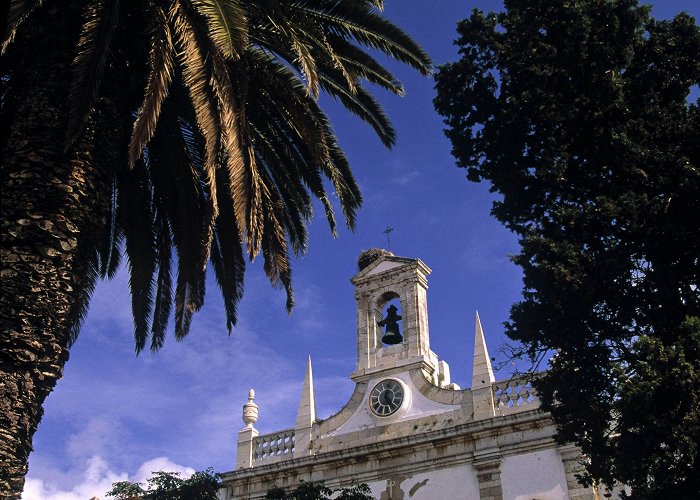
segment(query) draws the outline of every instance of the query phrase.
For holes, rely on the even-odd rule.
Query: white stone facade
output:
[[[223,474],[224,487],[219,494],[222,500],[263,498],[271,486],[293,487],[301,481],[324,481],[331,489],[366,482],[377,500],[438,500],[442,499],[499,500],[594,500],[597,492],[579,485],[574,475],[581,471],[583,458],[575,447],[554,444],[554,427],[549,416],[538,409],[540,402],[527,380],[495,381],[478,315],[476,319],[474,365],[471,389],[462,390],[450,381],[448,365],[430,351],[427,306],[427,277],[431,270],[419,260],[384,255],[352,278],[357,304],[357,365],[351,376],[356,385],[350,400],[339,412],[323,421],[316,420],[311,363],[309,359],[295,428],[260,436],[251,423],[253,398],[245,405],[246,425],[238,434],[236,470]],[[384,305],[394,298],[400,299],[403,341],[397,345],[383,346],[378,321],[382,319]],[[379,416],[371,409],[372,390],[387,379],[402,397],[391,403],[398,407],[391,415]]]

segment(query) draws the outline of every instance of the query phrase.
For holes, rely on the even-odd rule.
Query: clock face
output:
[[[403,401],[404,393],[403,389],[400,383],[395,380],[389,379],[379,382],[372,390],[369,399],[369,405],[372,412],[378,416],[388,416],[396,412],[400,407]]]

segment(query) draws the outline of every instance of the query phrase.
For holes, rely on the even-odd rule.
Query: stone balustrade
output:
[[[535,389],[532,385],[530,377],[520,377],[494,382],[492,385],[495,409],[497,414],[504,414],[535,409],[539,407],[540,401]]]
[[[293,428],[259,436],[253,438],[253,462],[267,462],[292,459],[295,445],[295,432]]]

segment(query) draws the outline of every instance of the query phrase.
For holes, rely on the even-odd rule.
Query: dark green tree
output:
[[[548,363],[548,372],[536,382],[545,409],[553,413],[561,442],[575,442],[591,458],[584,481],[623,482],[631,487],[634,498],[695,498],[700,490],[700,294],[700,114],[697,102],[689,102],[689,91],[700,82],[700,31],[694,19],[683,12],[667,22],[653,19],[648,6],[639,6],[636,0],[583,0],[579,1],[507,0],[499,14],[475,11],[458,25],[460,60],[439,68],[435,106],[444,117],[454,156],[471,181],[487,180],[499,198],[491,213],[518,236],[522,251],[513,258],[524,272],[523,300],[513,305],[506,333],[538,367]]]
[[[106,494],[118,500],[216,500],[218,491],[221,484],[218,476],[211,468],[201,472],[196,472],[187,479],[180,478],[179,473],[158,471],[154,473],[153,477],[147,480],[147,485],[145,490],[141,484],[125,481],[113,483],[112,489]]]
[[[223,295],[229,331],[235,323],[247,258],[262,256],[265,271],[273,285],[285,288],[289,308],[293,307],[290,255],[305,252],[314,198],[322,204],[333,234],[336,230],[332,198],[334,194],[350,229],[362,199],[348,162],[316,97],[325,91],[370,125],[387,147],[396,139],[391,123],[364,84],[371,83],[396,94],[404,93],[400,82],[369,53],[377,51],[429,74],[430,59],[408,35],[381,16],[382,0],[305,0],[292,2],[260,0],[41,0],[8,0],[0,8],[0,158],[2,165],[1,224],[2,286],[0,290],[0,498],[19,498],[35,431],[42,416],[44,401],[60,377],[72,343],[76,340],[97,276],[112,277],[124,252],[129,265],[136,350],[161,348],[169,318],[173,318],[177,340],[188,334],[192,314],[203,306],[207,266],[212,269]]]
[[[315,481],[307,482],[302,480],[294,489],[287,493],[285,489],[277,486],[274,486],[269,489],[265,498],[268,500],[329,500],[333,499],[338,500],[373,500],[369,486],[363,483],[346,488],[341,488],[333,490],[325,486],[324,481]]]

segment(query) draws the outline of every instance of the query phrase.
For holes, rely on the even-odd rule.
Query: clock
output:
[[[396,412],[401,406],[404,399],[404,393],[402,385],[398,381],[391,379],[387,379],[378,383],[372,390],[369,397],[369,407],[374,414],[381,417],[389,416]]]

